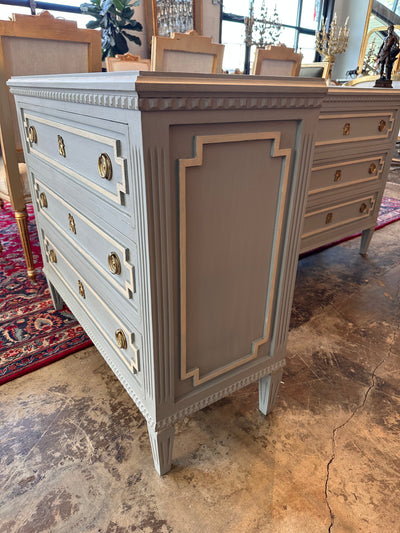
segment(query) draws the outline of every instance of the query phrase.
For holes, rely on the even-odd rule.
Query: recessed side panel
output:
[[[268,355],[277,271],[278,252],[275,244],[280,242],[290,164],[290,150],[280,148],[280,136],[278,131],[200,136],[194,139],[195,158],[179,160],[181,324],[181,379],[193,379],[193,385],[197,386],[240,366],[262,355]]]

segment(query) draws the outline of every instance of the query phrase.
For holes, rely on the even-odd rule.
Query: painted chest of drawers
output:
[[[320,106],[327,89],[321,80],[287,79],[217,75],[211,76],[172,75],[149,72],[14,78],[8,84],[15,95],[46,274],[55,306],[60,307],[66,302],[147,420],[155,467],[161,475],[170,469],[175,421],[259,379],[261,411],[267,414],[273,406],[282,373],[302,223]]]
[[[318,124],[308,197],[301,242],[301,253],[336,241],[362,231],[360,253],[365,254],[374,231],[399,130],[400,91],[385,89],[363,89],[339,87],[329,89],[324,99]]]

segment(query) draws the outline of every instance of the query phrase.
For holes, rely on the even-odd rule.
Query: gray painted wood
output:
[[[259,379],[265,413],[272,408],[282,373],[300,240],[300,231],[305,209],[317,122],[327,87],[321,80],[214,75],[184,75],[148,72],[14,78],[9,83],[17,103],[24,146],[46,274],[53,292],[66,302],[147,420],[155,467],[163,475],[171,466],[174,421],[195,411]],[[96,164],[100,153],[107,153],[114,169],[111,179],[100,178]],[[108,253],[119,252],[122,273],[114,275],[107,266]],[[38,143],[33,145],[25,135],[28,125],[37,127]],[[58,134],[64,139],[66,157],[58,152]],[[40,206],[40,192],[47,192],[49,207]],[[71,232],[69,214],[73,215],[77,232]],[[50,262],[51,249],[57,254],[57,262]]]
[[[283,371],[281,368],[278,372],[274,372],[264,377],[259,380],[259,410],[265,415],[269,414],[272,411],[276,401],[282,377]]]
[[[399,91],[373,88],[367,89],[342,87],[328,89],[328,93],[324,99],[318,124],[309,191],[301,243],[301,252],[305,252],[358,233],[362,232],[360,254],[366,254],[375,227],[400,124],[400,96]]]

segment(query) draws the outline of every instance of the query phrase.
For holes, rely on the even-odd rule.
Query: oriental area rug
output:
[[[42,262],[32,206],[28,204],[29,222],[29,230],[37,275],[36,281],[32,282],[27,278],[26,267],[13,212],[9,204],[5,202],[4,209],[0,210],[0,241],[4,247],[0,260],[0,384],[37,369],[68,355],[90,346],[92,343],[67,307],[60,311],[55,312],[44,275],[41,270]],[[400,219],[400,200],[384,197],[382,202],[376,230]],[[357,237],[354,235],[345,240]],[[339,243],[333,243],[325,248]],[[306,256],[314,252],[307,252]]]
[[[16,223],[10,204],[5,202],[4,209],[0,209],[0,239],[3,249],[0,259],[0,384],[41,367],[93,344],[66,306],[61,312],[54,309],[45,277],[41,270],[42,262],[32,205],[27,206],[29,217],[29,233],[33,250],[34,262],[37,273],[35,282],[30,281],[27,276],[25,263]]]

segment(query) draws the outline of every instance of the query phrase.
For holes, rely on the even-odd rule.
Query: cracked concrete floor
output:
[[[83,533],[174,532],[179,533],[238,532],[310,533],[333,532],[394,533],[400,531],[398,508],[400,497],[400,336],[399,332],[400,246],[400,222],[376,232],[367,257],[358,255],[359,238],[305,258],[299,262],[288,347],[287,362],[275,410],[266,418],[258,412],[258,385],[252,385],[177,423],[172,471],[161,479],[154,471],[145,421],[94,347],[90,348],[0,387],[0,533]]]

